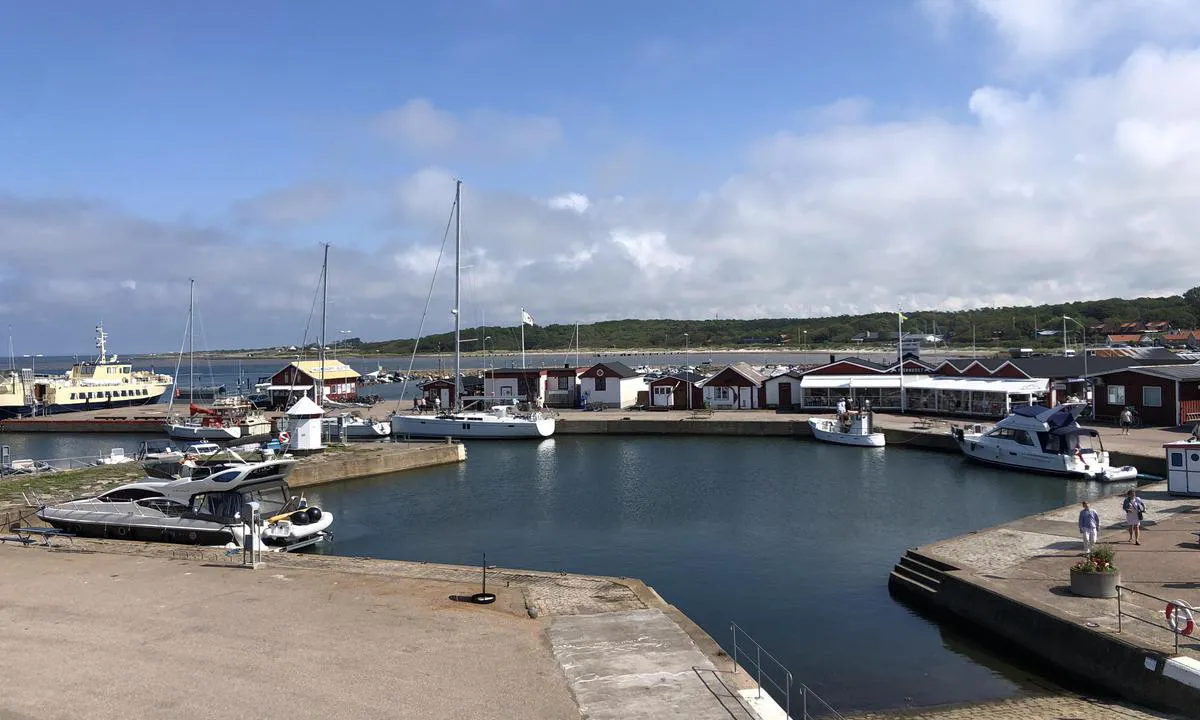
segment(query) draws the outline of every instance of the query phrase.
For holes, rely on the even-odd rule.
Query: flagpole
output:
[[[524,329],[525,325],[525,310],[522,306],[521,311],[520,323],[521,329],[521,367],[523,371],[526,367],[525,346],[525,333]]]
[[[902,326],[903,316],[898,307],[898,315],[897,319],[898,327],[897,342],[899,366],[900,410],[901,414],[905,414],[906,405],[904,391],[904,374],[903,339]]]

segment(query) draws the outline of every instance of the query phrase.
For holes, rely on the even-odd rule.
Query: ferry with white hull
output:
[[[59,376],[35,375],[31,369],[10,369],[0,376],[0,419],[92,410],[112,409],[157,403],[174,381],[171,376],[151,371],[133,369],[130,364],[118,362],[117,355],[107,355],[107,334],[99,324],[96,328],[98,353],[96,360],[74,363],[70,370]]]
[[[1077,418],[1086,407],[1085,403],[1065,403],[1052,408],[1041,406],[1019,406],[1007,417],[990,427],[952,428],[951,433],[963,453],[972,460],[995,466],[1106,482],[1135,480],[1138,470],[1133,466],[1112,466],[1097,431],[1078,425]]]

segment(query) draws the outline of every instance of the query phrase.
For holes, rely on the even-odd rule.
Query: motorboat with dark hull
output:
[[[200,476],[166,480],[152,478],[111,489],[97,496],[39,508],[37,516],[55,528],[84,537],[123,539],[201,545],[243,545],[250,523],[241,517],[242,508],[252,502],[258,503],[258,516],[252,531],[257,543],[267,550],[290,551],[313,545],[328,537],[333,515],[307,503],[303,497],[292,496],[286,479],[296,464],[296,459],[286,458],[253,463],[241,462],[226,463],[222,468],[210,467]]]
[[[951,429],[951,435],[967,457],[978,462],[995,466],[1105,482],[1135,480],[1138,470],[1132,466],[1112,466],[1097,431],[1078,425],[1077,418],[1086,407],[1085,403],[1065,403],[1052,408],[1034,405],[1016,407],[1011,414],[991,427],[978,425],[966,428],[956,427]]]

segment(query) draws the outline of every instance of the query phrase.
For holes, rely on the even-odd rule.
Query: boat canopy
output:
[[[1036,417],[1050,408],[1040,405],[1024,405],[1015,407],[1012,410],[1013,414],[1024,417],[1036,418]]]

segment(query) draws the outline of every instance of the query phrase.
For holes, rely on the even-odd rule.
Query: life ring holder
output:
[[[1191,606],[1182,600],[1176,600],[1167,604],[1164,613],[1168,623],[1173,632],[1180,635],[1189,636],[1193,633],[1195,626],[1191,610]]]
[[[278,435],[278,439],[281,444],[288,444],[290,441],[290,433],[287,431],[281,431]]]

